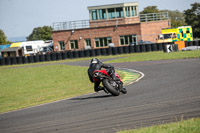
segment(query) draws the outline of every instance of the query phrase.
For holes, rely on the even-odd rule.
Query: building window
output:
[[[115,18],[115,9],[113,8],[109,9],[108,10],[108,18],[110,19]]]
[[[85,39],[85,42],[86,46],[91,46],[91,40],[89,39]]]
[[[130,7],[125,7],[126,17],[130,17],[131,16],[130,13]]]
[[[26,50],[29,51],[33,51],[32,46],[26,46]]]
[[[137,16],[137,13],[136,6],[132,6],[134,7],[131,7],[132,12],[132,16]]]
[[[137,41],[137,36],[135,35],[126,35],[124,36],[120,36],[120,45],[135,45]]]
[[[65,50],[65,46],[64,41],[59,41],[60,49],[61,50]]]
[[[93,20],[98,20],[97,15],[97,10],[92,10],[90,11],[92,19]]]
[[[76,40],[72,40],[70,41],[71,49],[78,49],[78,41]]]
[[[116,18],[120,18],[124,17],[124,15],[123,8],[116,8]]]
[[[97,10],[99,15],[99,19],[102,20],[102,19],[106,19],[106,9],[101,9]]]
[[[105,37],[103,38],[95,38],[95,43],[96,47],[107,47],[109,43],[112,43],[112,41],[111,37]]]

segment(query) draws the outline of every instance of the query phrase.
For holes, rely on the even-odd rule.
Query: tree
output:
[[[159,9],[157,9],[157,6],[149,6],[145,7],[143,11],[140,12],[140,14],[153,13],[159,13]]]
[[[12,43],[9,41],[7,41],[7,38],[3,30],[0,29],[0,45],[2,45]]]
[[[177,10],[173,11],[167,10],[161,10],[161,12],[168,12],[168,14],[171,20],[171,27],[175,27],[173,28],[186,25],[184,17],[184,13]]]
[[[193,30],[193,36],[196,38],[200,38],[200,3],[196,3],[198,2],[195,3],[190,5],[192,6],[191,9],[188,9],[184,11],[185,17],[185,21],[187,24],[192,26]]]
[[[43,41],[48,40],[52,40],[52,28],[49,26],[45,26],[41,27],[38,27],[33,29],[32,33],[26,38],[28,40],[26,41],[41,40],[45,40]]]
[[[169,10],[160,10],[156,7],[158,6],[148,6],[146,7],[145,7],[143,11],[140,12],[140,14],[153,13],[168,12],[168,15],[171,20],[171,27],[177,27],[186,25],[184,17],[184,13],[181,12],[177,10],[173,11]],[[151,15],[150,18],[151,20]],[[154,16],[156,16],[155,14]]]

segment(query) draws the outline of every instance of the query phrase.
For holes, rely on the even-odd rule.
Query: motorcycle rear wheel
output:
[[[120,91],[115,89],[111,84],[110,84],[108,79],[104,79],[102,82],[104,87],[106,88],[108,92],[112,94],[114,96],[119,96],[120,95]]]

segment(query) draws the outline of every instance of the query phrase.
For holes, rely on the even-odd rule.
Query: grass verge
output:
[[[182,51],[178,52],[164,53],[160,51],[158,52],[143,53],[139,53],[129,54],[128,57],[121,58],[112,60],[107,62],[108,63],[112,63],[129,62],[146,61],[162,60],[177,59],[183,59],[196,58],[200,58],[200,50],[195,50],[197,51]]]
[[[117,132],[120,133],[199,133],[200,131],[200,118],[192,118],[194,119],[184,120],[183,120],[179,122],[166,124],[162,125],[158,125],[150,127],[143,128],[131,130]]]
[[[93,85],[89,80],[87,73],[87,67],[72,66],[64,65],[46,65],[48,66],[28,67],[16,68],[0,69],[0,108],[0,113],[28,107],[32,106],[51,102],[72,97],[90,93],[94,92]],[[124,75],[118,70],[119,75],[123,77]]]
[[[36,105],[50,102],[80,95],[88,93],[93,92],[93,86],[90,82],[87,76],[87,68],[83,67],[62,65],[51,65],[49,66],[29,67],[13,69],[0,69],[0,107],[0,112],[4,112],[32,106]]]

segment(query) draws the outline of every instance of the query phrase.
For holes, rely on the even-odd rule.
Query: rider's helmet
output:
[[[91,61],[92,64],[96,64],[100,62],[99,61],[97,58],[93,58]]]

